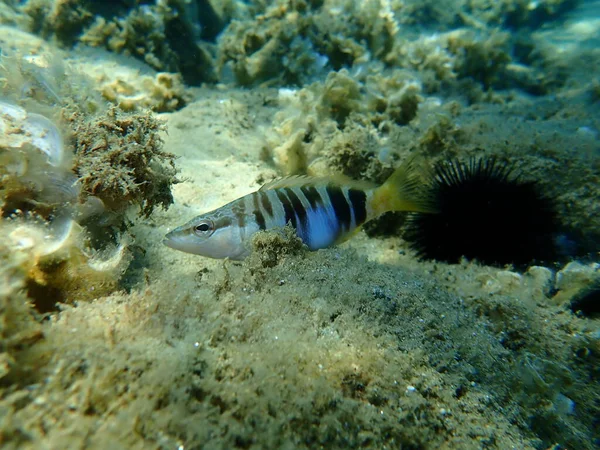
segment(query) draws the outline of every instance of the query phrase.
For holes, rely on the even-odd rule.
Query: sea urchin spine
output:
[[[555,242],[560,226],[553,200],[542,193],[539,185],[534,181],[524,181],[516,172],[513,165],[494,158],[483,158],[460,162],[446,162],[435,166],[430,182],[431,200],[438,210],[437,214],[412,213],[403,236],[421,258],[456,263],[463,257],[491,265],[508,265],[522,266],[535,262],[547,262],[556,260],[557,251]]]

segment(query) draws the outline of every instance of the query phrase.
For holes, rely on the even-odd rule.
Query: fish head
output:
[[[241,260],[249,254],[249,250],[245,244],[241,227],[235,225],[231,217],[209,214],[198,216],[185,224],[173,230],[166,235],[162,243],[171,248],[181,251],[217,259],[229,258],[235,260]]]

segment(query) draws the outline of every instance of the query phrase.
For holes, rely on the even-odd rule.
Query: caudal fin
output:
[[[432,193],[431,183],[423,168],[419,167],[415,158],[411,158],[400,166],[388,179],[384,184],[375,190],[373,197],[373,208],[376,215],[382,214],[389,211],[406,211],[428,213],[435,213],[437,210]]]

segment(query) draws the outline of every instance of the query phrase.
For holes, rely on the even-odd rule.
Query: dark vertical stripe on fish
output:
[[[266,192],[264,191],[260,191],[259,189],[258,194],[260,197],[260,201],[262,206],[267,214],[271,217],[273,217],[273,211],[271,203],[269,198]]]
[[[266,225],[264,216],[261,210],[259,202],[259,192],[255,192],[254,194],[253,192],[253,204],[254,208],[253,213],[255,217],[256,222],[258,225],[260,230],[264,230],[266,229]]]
[[[303,234],[304,231],[307,230],[307,226],[306,219],[307,213],[304,206],[301,201],[297,193],[291,188],[283,188],[290,200],[299,222],[299,226],[301,229],[299,234]],[[299,194],[302,195],[301,191]]]
[[[232,212],[235,216],[238,222],[238,226],[241,228],[244,228],[246,224],[245,221],[245,213],[243,203],[239,204],[239,203],[232,207]]]
[[[282,189],[275,189],[275,192],[278,198],[279,199],[284,210],[285,218],[285,224],[291,222],[292,227],[297,228],[297,222],[295,213],[293,208],[291,202],[285,194]]]
[[[348,230],[350,229],[352,217],[350,207],[340,187],[332,185],[328,185],[326,188],[326,191],[330,199],[330,201],[340,225],[343,229]]]
[[[367,197],[365,192],[361,190],[353,189],[348,189],[348,197],[350,201],[355,216],[356,226],[361,225],[366,219],[366,199]]]
[[[300,188],[300,189],[309,203],[312,209],[316,209],[322,201],[321,197],[318,191],[315,187],[309,186],[304,186]]]

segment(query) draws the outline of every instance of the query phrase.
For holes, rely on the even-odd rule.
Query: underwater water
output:
[[[579,0],[158,0],[154,1],[4,0],[0,2],[0,342],[0,446],[4,449],[260,449],[283,448],[461,449],[600,449],[600,2]]]

